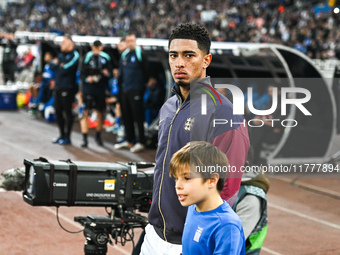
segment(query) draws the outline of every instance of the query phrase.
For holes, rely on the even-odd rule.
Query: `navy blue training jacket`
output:
[[[169,176],[168,167],[172,155],[190,141],[207,141],[212,143],[227,155],[230,165],[239,170],[244,166],[247,156],[249,145],[248,129],[242,115],[233,115],[232,110],[232,104],[228,99],[218,92],[221,102],[216,95],[214,95],[216,104],[211,100],[207,100],[207,108],[210,113],[205,116],[201,116],[201,102],[200,97],[193,99],[195,88],[191,87],[189,95],[183,103],[180,94],[180,89],[176,85],[172,88],[175,95],[168,99],[162,107],[160,111],[158,141],[158,148],[156,156],[156,163],[154,174],[153,199],[149,214],[149,221],[154,227],[159,236],[168,242],[180,244],[186,216],[187,209],[180,204],[176,195],[174,178]],[[240,185],[242,173],[240,170],[234,173],[229,173],[225,183],[225,186],[220,196],[232,206],[235,201]],[[218,125],[213,128],[213,119],[226,119],[230,122],[233,121],[233,125]],[[206,84],[211,86],[210,78],[208,77],[198,82],[201,84]],[[196,88],[196,92],[204,91]]]
[[[97,56],[93,54],[93,51],[91,51],[86,54],[82,68],[81,73],[81,77],[83,84],[83,93],[93,95],[105,95],[105,92],[108,87],[108,82],[112,72],[111,58],[108,54],[102,51]],[[99,75],[100,78],[98,82],[94,83],[88,83],[86,79],[91,75]],[[110,75],[106,76],[101,73],[105,69],[107,69]]]
[[[54,67],[56,69],[55,88],[57,90],[64,90],[75,89],[76,85],[76,76],[79,60],[79,53],[75,50],[71,50],[73,51],[59,53],[58,58],[58,63],[59,64]]]

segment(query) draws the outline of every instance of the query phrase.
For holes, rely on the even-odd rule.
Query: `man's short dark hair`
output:
[[[102,44],[101,41],[97,40],[96,39],[93,43],[94,48],[95,47],[99,47],[103,45]]]
[[[197,41],[198,47],[201,50],[207,54],[209,54],[210,50],[211,42],[210,36],[207,30],[202,26],[198,24],[194,23],[185,23],[176,27],[172,32],[169,38],[169,49],[170,47],[171,41],[175,39],[188,39]]]
[[[125,38],[128,36],[133,36],[137,37],[137,33],[133,31],[129,31],[125,36]]]

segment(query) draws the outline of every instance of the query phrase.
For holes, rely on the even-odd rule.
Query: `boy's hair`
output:
[[[185,23],[176,27],[172,32],[169,38],[169,49],[170,47],[171,41],[175,39],[188,39],[197,41],[198,48],[206,54],[209,54],[210,51],[211,41],[208,31],[205,28],[198,24],[192,23]]]
[[[207,170],[209,166],[214,166],[229,167],[229,162],[226,155],[220,150],[214,146],[210,143],[201,141],[195,141],[187,144],[179,150],[172,156],[169,167],[169,172],[170,176],[176,176],[182,172],[185,168],[190,167],[190,171],[197,172],[196,167],[200,168],[206,167]],[[206,171],[198,171],[202,178],[204,183],[207,179],[212,178],[212,172]],[[224,186],[225,178],[219,178],[217,185],[217,191],[221,192]]]

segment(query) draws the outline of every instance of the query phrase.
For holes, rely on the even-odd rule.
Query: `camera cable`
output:
[[[80,233],[84,231],[84,229],[82,229],[78,231],[72,231],[68,230],[62,226],[62,225],[59,219],[59,208],[57,205],[56,209],[56,213],[57,221],[60,227],[65,231],[69,233],[74,234]]]

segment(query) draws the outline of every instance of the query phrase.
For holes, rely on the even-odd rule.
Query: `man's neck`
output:
[[[188,97],[190,90],[190,85],[200,81],[205,78],[206,78],[206,76],[204,73],[204,77],[193,79],[195,80],[191,80],[190,84],[189,84],[186,86],[181,86],[179,85],[180,90],[182,99],[183,99],[183,101]]]
[[[190,91],[190,86],[187,87],[189,88],[180,87],[181,96],[183,100],[184,101],[187,97]]]

